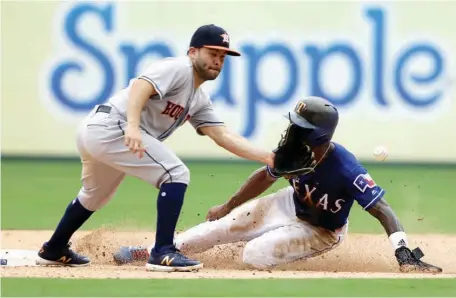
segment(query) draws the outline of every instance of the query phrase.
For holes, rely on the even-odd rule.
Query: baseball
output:
[[[376,147],[373,153],[374,156],[376,160],[380,161],[384,161],[388,156],[388,151],[386,147],[384,146],[379,146],[377,147]]]

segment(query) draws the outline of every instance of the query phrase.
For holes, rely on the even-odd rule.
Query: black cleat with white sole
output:
[[[149,259],[146,265],[146,270],[150,271],[167,272],[171,272],[176,271],[183,272],[196,271],[204,267],[201,262],[194,260],[188,258],[182,254],[180,252],[177,248],[173,248],[163,253],[157,253],[152,249]]]
[[[45,242],[40,250],[39,249],[38,256],[36,263],[37,265],[48,266],[60,266],[77,267],[81,267],[90,265],[90,260],[86,257],[79,254],[75,252],[70,249],[70,243],[64,247],[59,249],[55,249],[51,247]]]

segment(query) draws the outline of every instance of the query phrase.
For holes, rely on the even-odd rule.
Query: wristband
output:
[[[280,178],[280,176],[278,176],[278,175],[274,173],[273,169],[270,168],[268,164],[267,166],[267,171],[270,176],[276,179]]]
[[[390,235],[389,238],[391,244],[395,250],[400,247],[403,246],[408,247],[408,243],[407,238],[405,232],[399,231],[400,232],[396,232]]]

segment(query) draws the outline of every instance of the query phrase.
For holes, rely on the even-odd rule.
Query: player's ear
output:
[[[192,57],[194,57],[196,55],[197,51],[197,49],[193,47],[190,47],[187,52],[187,56],[188,55]]]

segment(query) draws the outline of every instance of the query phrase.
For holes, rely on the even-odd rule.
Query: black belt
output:
[[[103,105],[99,105],[96,111],[96,113],[100,112],[107,113],[109,114],[112,108],[111,106]]]

